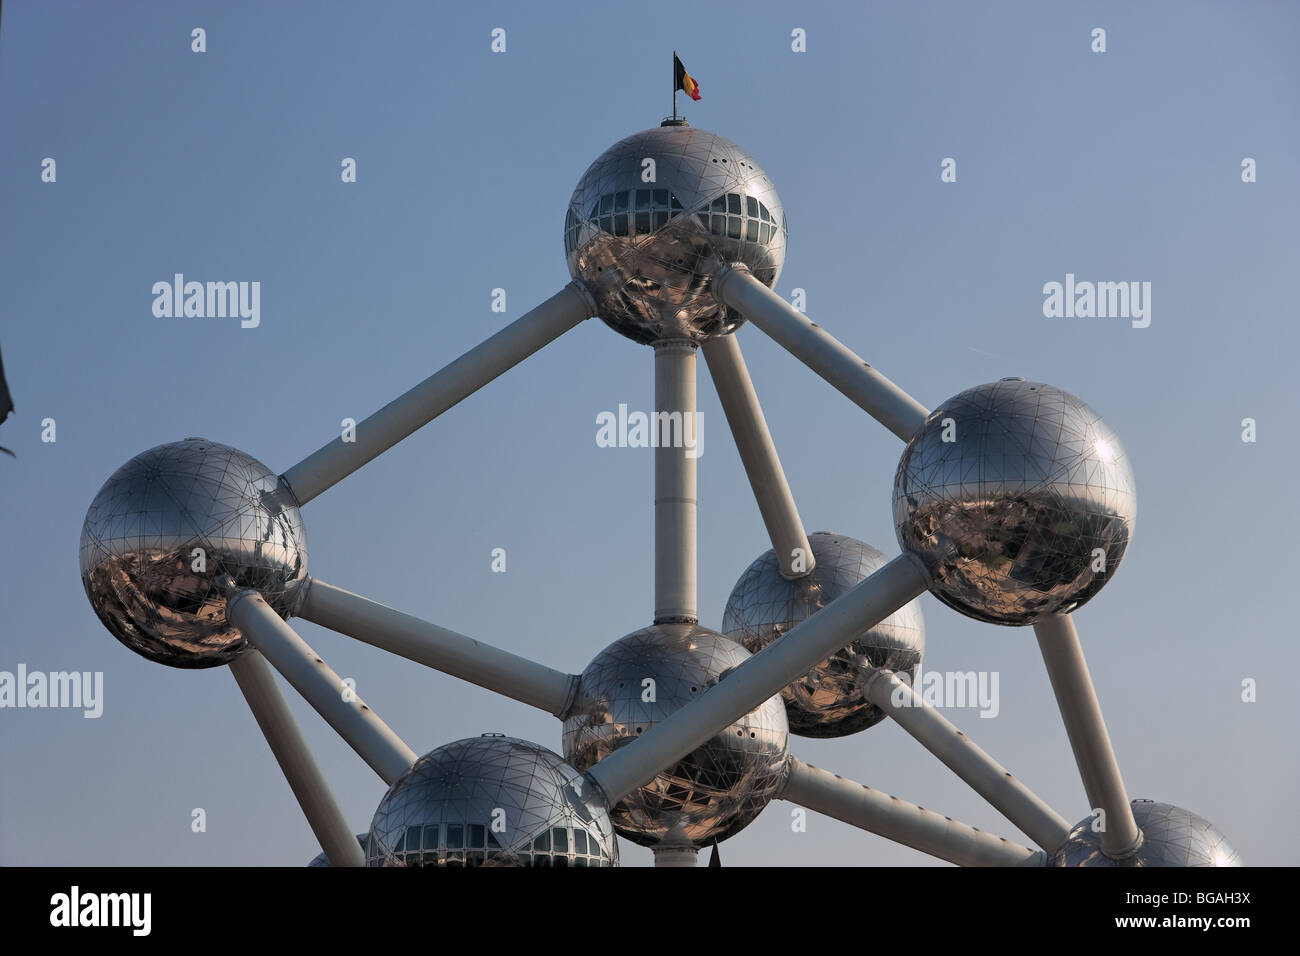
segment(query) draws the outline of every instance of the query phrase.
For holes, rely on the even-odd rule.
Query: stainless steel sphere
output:
[[[887,668],[914,681],[921,665],[925,642],[924,625],[919,604],[914,600],[873,628],[863,631],[842,649],[781,691],[791,733],[809,737],[838,737],[856,732],[882,721],[886,715],[865,697],[865,683],[872,667]],[[866,578],[888,561],[885,555],[865,543],[846,536],[822,532],[808,536],[815,563],[812,572],[793,581],[783,577],[774,551],[770,550],[757,558],[739,579],[728,600],[723,617],[723,633],[755,654]]]
[[[1051,386],[1012,378],[963,391],[934,410],[910,440],[895,473],[893,515],[900,547],[921,557],[933,576],[931,591],[943,602],[972,618],[999,624],[1026,625],[1047,614],[1068,612],[1086,603],[1116,572],[1133,533],[1136,517],[1135,483],[1127,455],[1114,432],[1082,400]]]
[[[263,464],[236,449],[200,438],[157,446],[133,458],[115,472],[97,493],[85,517],[80,544],[80,570],[85,591],[99,619],[123,644],[154,662],[187,669],[225,664],[244,649],[245,639],[226,619],[226,594],[216,582],[227,574],[237,587],[256,589],[279,615],[289,617],[308,569],[305,533],[297,502],[285,484]]]
[[[727,139],[682,123],[665,125],[628,136],[604,152],[583,175],[570,200],[564,228],[566,258],[571,276],[582,283],[595,300],[599,317],[617,331],[645,345],[672,338],[703,339],[732,332],[744,319],[718,302],[712,294],[712,277],[726,262],[743,262],[765,285],[774,286],[784,263],[787,233],[783,209],[771,181],[749,154]],[[654,182],[643,181],[653,159]]]
[[[1051,857],[1050,865],[1064,867],[1235,867],[1244,865],[1242,858],[1218,829],[1197,814],[1169,804],[1138,799],[1131,804],[1136,822],[1143,835],[1142,844],[1132,856],[1113,860],[1102,853],[1099,833],[1093,831],[1093,817],[1089,817],[1075,826],[1066,841]]]
[[[329,868],[333,866],[324,852],[321,852],[311,859],[307,865],[310,868]],[[363,852],[365,851],[367,844],[368,834],[362,833],[355,836]]]
[[[741,645],[710,629],[686,623],[650,626],[623,637],[598,654],[581,675],[578,692],[564,723],[563,749],[567,760],[584,771],[621,745],[636,738],[682,706],[695,699],[751,655]],[[642,845],[654,846],[671,833],[670,843],[683,840],[699,846],[734,835],[754,819],[778,791],[787,770],[788,723],[779,696],[774,696],[718,734],[645,786],[619,801],[610,813],[619,834]]]
[[[366,847],[369,866],[514,866],[609,867],[618,865],[618,848],[611,821],[596,788],[556,754],[534,743],[494,733],[449,743],[421,757],[390,788],[381,801],[372,822]]]

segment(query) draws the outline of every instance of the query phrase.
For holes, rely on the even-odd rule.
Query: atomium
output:
[[[597,655],[579,677],[578,693],[563,730],[564,757],[583,771],[712,687],[750,656],[739,643],[698,625],[665,624],[643,628],[620,639]],[[699,846],[733,835],[750,823],[776,794],[784,778],[788,734],[786,716],[779,699],[773,696],[614,806],[610,814],[620,835],[640,844],[654,846],[669,837]]]
[[[600,156],[581,178],[569,203],[564,232],[566,256],[571,277],[581,281],[596,302],[599,317],[617,331],[645,345],[677,337],[698,341],[733,331],[744,319],[714,298],[711,279],[726,263],[744,263],[764,285],[774,286],[784,263],[787,235],[784,212],[772,182],[747,152],[720,136],[682,123],[645,130],[621,140]],[[645,182],[646,160],[654,162],[654,181]]]
[[[1066,841],[1052,856],[1051,865],[1061,867],[1235,867],[1243,865],[1242,858],[1218,829],[1197,814],[1169,804],[1138,799],[1131,803],[1134,817],[1143,834],[1142,843],[1131,855],[1117,859],[1106,856],[1101,850],[1099,834],[1095,828],[1095,818],[1090,816],[1075,826]]]
[[[1117,571],[1132,536],[1136,518],[1135,484],[1127,455],[1113,431],[1084,402],[1054,387],[1017,379],[1008,379],[966,390],[936,408],[909,442],[899,464],[894,483],[894,518],[900,547],[921,556],[933,578],[932,593],[954,609],[982,621],[1011,625],[1027,625],[1048,614],[1070,612],[1090,600]]]
[[[365,846],[369,866],[506,866],[606,867],[618,864],[617,844],[606,808],[579,773],[552,752],[531,742],[499,735],[486,735],[448,743],[420,758],[385,794],[376,812]]]
[[[616,142],[589,167],[572,195],[563,227],[570,285],[360,423],[353,442],[336,439],[279,475],[240,451],[198,438],[159,446],[132,459],[109,478],[88,510],[81,540],[81,577],[94,611],[115,638],[152,661],[188,668],[229,664],[322,844],[348,847],[353,831],[334,802],[273,679],[277,670],[389,785],[357,853],[342,861],[380,866],[614,866],[619,861],[616,834],[653,849],[663,866],[694,860],[695,849],[740,833],[775,798],[818,809],[946,861],[967,865],[1227,865],[1240,860],[1220,833],[1197,816],[1164,804],[1128,801],[1069,612],[1089,601],[1116,572],[1132,539],[1137,503],[1128,457],[1112,430],[1086,404],[1053,386],[1010,379],[969,389],[930,411],[771,291],[785,262],[786,217],[771,181],[748,153],[725,139],[675,120]],[[660,415],[695,413],[695,346],[704,352],[773,547],[741,574],[726,606],[722,633],[698,624],[695,458],[669,445],[655,449],[655,623],[611,643],[578,675],[563,673],[310,577],[300,507],[592,315],[637,343],[655,345],[655,386]],[[916,599],[927,589],[956,611],[985,622],[1033,626],[1088,796],[1100,795],[1110,826],[1098,835],[1088,819],[1075,828],[905,686],[920,670],[926,637]],[[805,532],[733,334],[748,320],[906,442],[894,480],[893,519],[902,554],[892,559],[852,537]],[[457,740],[418,757],[286,622],[299,616],[560,717],[563,758],[536,744],[500,734]],[[839,737],[871,726],[889,715],[1036,843],[1039,852],[803,763],[789,749],[789,735]],[[777,562],[802,550],[815,556],[811,568]]]
[[[182,668],[202,668],[227,663],[245,647],[241,633],[226,620],[226,576],[238,588],[256,589],[283,618],[292,614],[297,589],[307,577],[306,537],[298,505],[285,485],[264,464],[233,448],[203,439],[193,438],[152,448],[128,461],[105,482],[90,506],[82,529],[80,555],[82,582],[94,610],[111,633],[130,648],[152,661]]]
[[[861,731],[883,720],[887,715],[866,698],[865,685],[874,668],[886,668],[912,681],[921,667],[925,640],[923,618],[917,602],[911,602],[862,634],[781,691],[791,733],[809,737],[838,737]],[[886,564],[886,556],[867,544],[849,537],[822,532],[808,535],[814,561],[811,573],[792,579],[783,576],[774,550],[768,550],[751,564],[734,587],[724,611],[722,633],[757,653]]]

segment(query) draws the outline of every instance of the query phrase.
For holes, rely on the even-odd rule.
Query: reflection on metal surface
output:
[[[328,868],[334,866],[323,851],[311,859],[307,865],[310,868]],[[368,833],[356,834],[356,838],[364,853],[367,843]]]
[[[778,697],[774,695],[647,784],[622,799],[610,813],[621,836],[650,847],[667,838],[700,846],[732,836],[751,822],[779,790],[785,776],[788,735],[785,712]],[[741,645],[712,630],[695,625],[669,624],[648,627],[623,637],[600,653],[581,675],[577,698],[564,725],[564,754],[579,769],[584,771],[625,742],[634,739],[676,710],[700,696],[751,655]]]
[[[608,867],[618,865],[617,843],[609,816],[595,788],[556,754],[534,743],[500,735],[488,735],[451,742],[421,757],[387,792],[375,813],[365,850],[369,866],[519,866]]]
[[[642,344],[683,337],[698,341],[734,330],[744,319],[712,296],[711,276],[727,262],[743,262],[766,286],[774,285],[784,262],[787,233],[783,208],[770,180],[749,154],[730,141],[706,131],[681,125],[653,128],[625,138],[604,152],[582,176],[571,198],[565,221],[565,251],[571,277],[582,282],[597,303],[599,317],[614,329]],[[654,182],[643,181],[647,159],[654,161]]]
[[[883,720],[886,715],[866,698],[865,688],[872,667],[888,669],[912,680],[921,665],[925,642],[924,625],[918,601],[912,601],[876,626],[860,634],[854,641],[782,691],[790,732],[809,737],[839,737],[862,730]],[[889,560],[882,553],[860,541],[844,536],[821,532],[808,536],[815,563],[808,575],[791,581],[783,577],[774,551],[769,550],[755,560],[736,583],[724,611],[723,632],[755,654],[870,575]]]
[[[1242,858],[1217,828],[1195,813],[1169,804],[1140,799],[1132,801],[1133,815],[1143,835],[1143,843],[1132,855],[1118,859],[1107,858],[1101,851],[1100,834],[1093,829],[1094,819],[1091,815],[1073,828],[1065,844],[1052,855],[1050,865],[1064,867],[1235,867],[1244,865]]]
[[[897,469],[894,487],[894,520],[900,546],[921,556],[933,577],[932,593],[946,604],[973,618],[997,624],[1026,625],[1049,613],[1067,613],[1088,601],[1116,571],[1132,536],[1136,517],[1135,483],[1128,459],[1115,433],[1084,402],[1052,386],[1020,380],[1006,380],[969,389],[937,407],[908,444]]]
[[[81,534],[80,562],[83,585],[97,615],[113,635],[137,653],[156,662],[187,669],[225,664],[246,647],[241,633],[226,621],[226,594],[215,582],[227,574],[238,589],[255,589],[282,618],[291,614],[299,585],[308,577],[305,533],[296,501],[274,472],[239,450],[202,439],[188,439],[155,447],[131,459],[109,478],[90,505]]]

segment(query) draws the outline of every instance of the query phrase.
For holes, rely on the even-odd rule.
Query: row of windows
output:
[[[437,851],[411,852],[396,855],[400,862],[407,867],[443,866],[448,867],[475,867],[484,865],[491,855],[483,851],[450,851],[443,857]],[[572,857],[523,853],[519,858],[519,863],[526,867],[579,868],[611,867],[613,862],[606,857],[576,855]]]
[[[696,215],[703,225],[715,236],[727,236],[733,239],[743,239],[767,245],[775,235],[777,227],[766,222],[734,216],[711,215],[701,212]]]
[[[407,827],[393,848],[394,855],[407,865],[437,865],[441,859],[450,864],[479,865],[502,848],[495,833],[483,824],[445,824]],[[537,835],[531,847],[534,866],[568,866],[571,855],[573,866],[599,866],[610,858],[597,840],[581,828],[556,827]]]
[[[662,228],[673,218],[686,212],[675,195],[665,189],[635,189],[605,195],[592,202],[586,220],[608,234],[623,237],[643,236]],[[780,226],[768,208],[755,197],[736,194],[725,194],[714,199],[711,203],[695,213],[709,234],[764,244],[768,244],[777,236]],[[566,253],[576,247],[582,221],[571,209],[566,216],[565,233]]]
[[[443,825],[408,826],[393,848],[398,853],[407,851],[434,850],[444,847],[449,850],[494,848],[499,850],[501,845],[497,839],[496,834],[483,824],[447,824]]]
[[[579,828],[572,829],[572,841],[569,836],[570,832],[567,828],[557,827],[536,837],[531,848],[536,852],[568,853],[570,849],[577,854],[589,854],[600,857],[607,856],[604,849],[594,837],[590,837],[586,831]]]

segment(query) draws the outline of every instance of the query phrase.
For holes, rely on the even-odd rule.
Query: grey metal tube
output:
[[[691,844],[685,845],[658,845],[653,848],[654,858],[654,867],[659,868],[692,868],[698,865],[698,849]]]
[[[586,294],[575,282],[570,285],[356,425],[354,442],[344,442],[341,435],[283,473],[282,478],[303,505],[590,316],[593,310]]]
[[[619,748],[589,769],[587,774],[603,791],[611,804],[655,776],[851,641],[854,635],[879,623],[926,590],[928,577],[918,558],[905,552],[884,565],[873,574],[739,666],[710,689],[625,746]]]
[[[697,866],[698,858],[698,848],[691,842],[682,825],[678,824],[671,828],[653,848],[654,856],[654,867],[659,868],[689,868]]]
[[[802,577],[812,570],[815,560],[735,335],[730,334],[707,340],[702,347],[703,353],[783,575],[788,578]],[[796,553],[803,557],[796,563]]]
[[[414,617],[329,584],[312,577],[297,615],[303,618],[366,643],[459,678],[558,716],[563,717],[576,678]]]
[[[1137,849],[1142,835],[1136,824],[1073,620],[1068,614],[1047,616],[1038,620],[1033,626],[1091,808],[1105,810],[1104,826],[1100,834],[1102,851],[1109,857],[1122,857]]]
[[[655,434],[655,623],[698,622],[697,582],[697,496],[696,451],[686,447],[688,441],[697,442],[695,345],[687,340],[668,340],[655,345],[655,418],[651,426]],[[673,443],[672,415],[678,415],[681,425],[677,444]],[[663,426],[661,414],[669,415],[669,424]]]
[[[742,264],[730,264],[713,279],[714,294],[727,305],[738,310],[750,321],[820,376],[905,441],[909,440],[930,413],[927,409],[845,346],[760,282]]]
[[[256,591],[244,590],[229,597],[226,616],[304,698],[381,778],[390,785],[416,761],[416,755],[343,681],[290,626],[277,615]]]
[[[1068,822],[930,706],[926,705],[910,686],[889,670],[879,670],[868,680],[866,691],[868,698],[897,721],[905,730],[1042,848],[1050,852],[1056,849],[1066,838],[1070,829]]]
[[[258,650],[251,649],[231,660],[230,669],[291,789],[331,866],[365,866],[364,854],[332,794],[283,696],[275,682],[271,668]]]
[[[789,774],[780,798],[834,818],[959,866],[1012,866],[1024,864],[1034,853],[1028,848],[818,768],[791,757]]]

